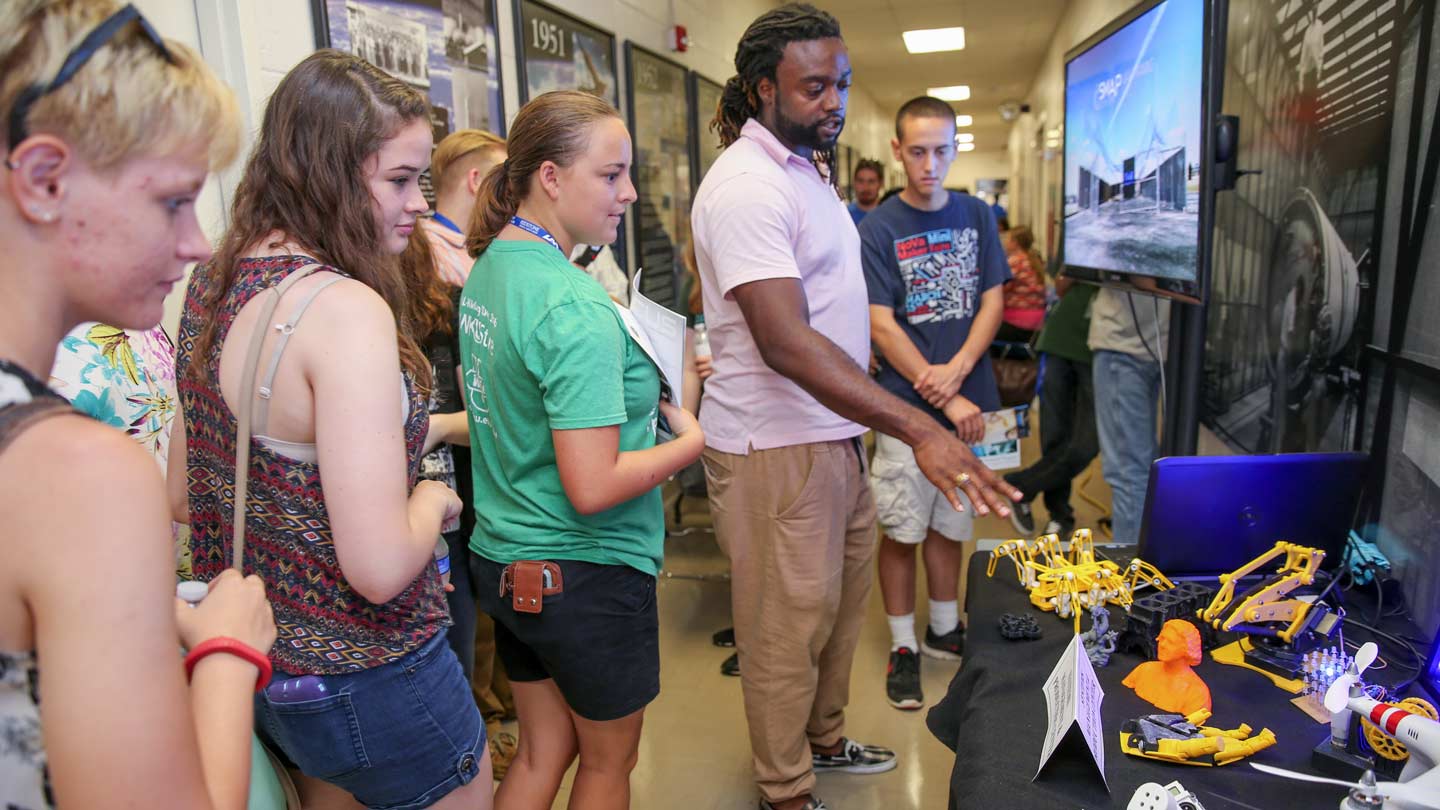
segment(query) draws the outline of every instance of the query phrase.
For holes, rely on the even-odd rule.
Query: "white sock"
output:
[[[914,652],[918,652],[918,644],[915,632],[914,613],[900,616],[886,615],[892,637],[892,653],[904,646]]]
[[[938,636],[942,636],[956,629],[959,623],[959,617],[958,600],[942,601],[931,599],[929,603],[929,622],[931,630]]]

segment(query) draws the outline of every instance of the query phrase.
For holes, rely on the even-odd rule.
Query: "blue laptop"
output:
[[[1283,540],[1325,550],[1325,568],[1333,567],[1338,561],[1355,516],[1368,465],[1366,453],[1303,453],[1277,455],[1168,457],[1155,461],[1151,469],[1137,555],[1171,577],[1205,577],[1233,571]]]

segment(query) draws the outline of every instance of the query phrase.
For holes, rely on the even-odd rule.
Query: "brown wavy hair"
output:
[[[436,270],[433,251],[429,240],[418,223],[410,235],[406,249],[399,258],[401,273],[405,286],[406,318],[419,342],[424,343],[438,336],[443,337],[453,335],[455,330],[455,309],[450,295],[451,285],[444,281]]]
[[[619,118],[619,112],[606,101],[590,94],[577,91],[552,91],[541,95],[527,103],[518,113],[511,127],[507,140],[508,158],[489,171],[480,187],[467,232],[466,252],[478,258],[508,223],[530,191],[532,177],[546,161],[568,168],[587,149],[594,124],[606,118]]]
[[[277,232],[318,261],[340,269],[375,290],[395,313],[401,365],[423,388],[430,382],[429,365],[417,344],[404,299],[406,288],[397,257],[384,253],[373,213],[373,200],[365,175],[365,163],[391,138],[414,120],[428,120],[429,104],[422,94],[358,57],[327,48],[305,58],[282,79],[267,104],[258,139],[235,194],[230,225],[214,258],[202,304],[213,314],[225,301],[235,280],[238,262],[269,234]],[[205,359],[214,347],[219,318],[210,318],[197,338],[193,356]],[[191,363],[192,374],[207,375],[208,362]]]

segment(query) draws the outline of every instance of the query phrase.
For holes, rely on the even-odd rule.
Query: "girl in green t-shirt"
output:
[[[593,95],[556,91],[539,96],[519,111],[509,137],[509,158],[486,177],[468,230],[470,252],[478,258],[461,297],[459,312],[461,355],[472,439],[476,518],[471,548],[479,607],[495,619],[497,650],[512,682],[520,725],[520,748],[496,798],[497,805],[548,806],[575,756],[581,757],[570,806],[597,808],[629,807],[629,774],[636,762],[644,708],[659,692],[659,670],[655,587],[665,526],[658,485],[701,455],[705,439],[692,415],[661,400],[657,367],[630,336],[622,314],[597,282],[567,260],[574,245],[614,242],[623,212],[637,196],[630,180],[631,140],[615,109]],[[545,562],[544,589],[533,604],[524,586],[518,611],[512,583],[524,582],[527,564]],[[658,418],[665,418],[677,439],[657,446],[654,434]]]

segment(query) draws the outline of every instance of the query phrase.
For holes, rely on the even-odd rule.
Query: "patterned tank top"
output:
[[[251,438],[244,570],[262,577],[279,631],[270,656],[279,669],[294,674],[339,674],[389,663],[416,649],[450,623],[441,582],[434,566],[429,564],[396,598],[377,606],[351,588],[339,566],[317,464],[289,458]],[[187,463],[193,569],[197,579],[211,580],[231,564],[237,422],[218,388],[220,349],[238,311],[256,295],[279,284],[289,273],[316,262],[302,255],[240,260],[233,285],[216,314],[204,307],[210,282],[210,267],[196,268],[188,289],[178,337],[178,388],[187,431]],[[405,425],[409,487],[415,486],[428,420],[427,407],[414,383],[407,378],[408,409]],[[195,341],[205,321],[218,317],[217,338],[208,357],[193,357]],[[190,373],[190,363],[205,363],[204,380]]]
[[[0,650],[0,806],[12,810],[48,810],[53,804],[46,766],[47,762],[39,713],[38,668],[34,650],[16,652]],[[68,403],[23,369],[0,359],[0,453],[27,427],[49,416],[74,412]]]

